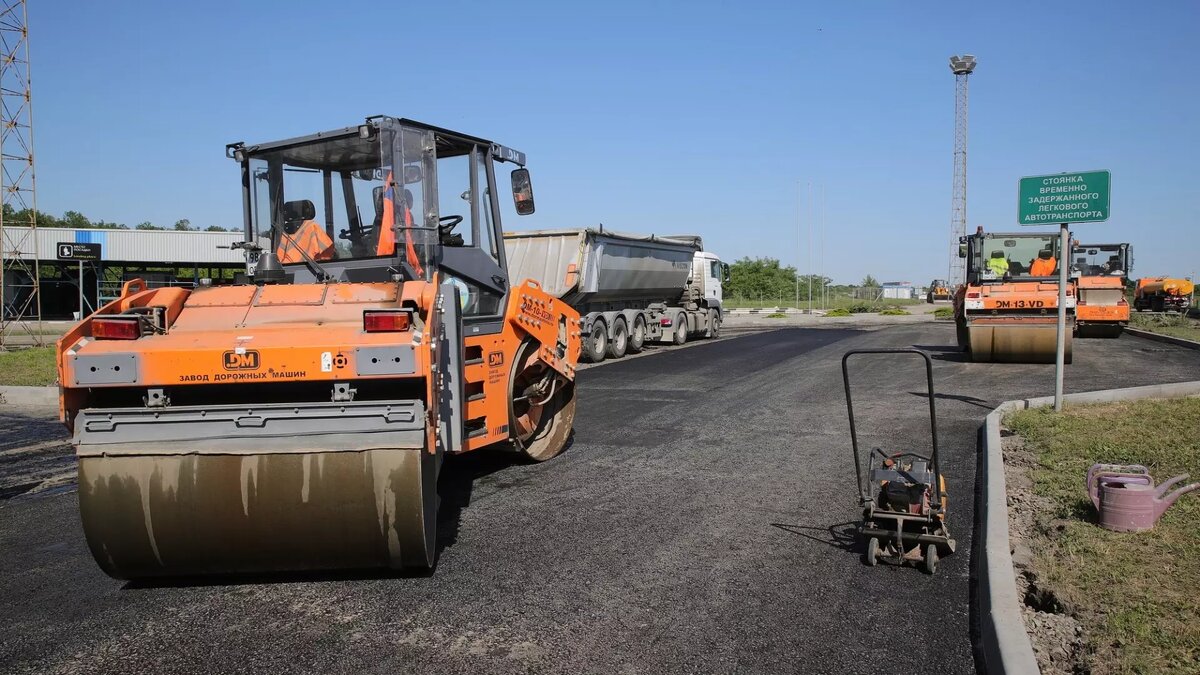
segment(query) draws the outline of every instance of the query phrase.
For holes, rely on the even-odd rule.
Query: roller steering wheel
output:
[[[460,215],[450,215],[448,216],[441,216],[439,219],[439,232],[443,235],[448,235],[463,221],[464,217]]]

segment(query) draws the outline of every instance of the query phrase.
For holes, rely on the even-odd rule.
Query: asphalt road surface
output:
[[[0,495],[0,667],[13,672],[349,672],[506,673],[815,672],[824,673],[969,672],[973,670],[971,566],[978,428],[985,414],[1002,400],[1051,393],[1054,366],[972,364],[952,349],[953,326],[929,323],[871,330],[788,329],[736,337],[590,369],[580,374],[575,441],[563,456],[541,465],[519,465],[493,452],[453,458],[443,470],[440,565],[433,576],[402,577],[350,575],[142,585],[111,580],[93,564],[78,523],[76,495],[61,477],[68,451],[51,441],[62,432],[32,411],[0,407],[0,474],[51,477],[49,491]],[[858,512],[838,359],[850,348],[922,346],[934,355],[943,461],[950,492],[949,526],[960,546],[932,578],[912,568],[863,566],[852,531]],[[927,411],[920,362],[867,357],[852,367],[862,442],[890,449],[928,449]],[[1200,379],[1200,354],[1125,336],[1118,340],[1078,340],[1066,381],[1069,392]]]

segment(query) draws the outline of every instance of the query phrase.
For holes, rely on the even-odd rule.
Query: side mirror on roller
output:
[[[511,172],[511,180],[514,203],[516,211],[519,215],[528,215],[534,213],[535,207],[529,170],[520,167]]]

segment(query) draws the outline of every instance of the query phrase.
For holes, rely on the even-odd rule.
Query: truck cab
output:
[[[722,262],[716,254],[706,251],[697,251],[693,256],[692,274],[690,278],[691,283],[698,292],[698,296],[704,299],[706,305],[720,310],[723,300],[722,285],[728,278],[728,265]]]

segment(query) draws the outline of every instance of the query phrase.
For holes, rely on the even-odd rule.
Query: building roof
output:
[[[58,243],[88,243],[101,245],[101,262],[127,263],[193,265],[226,265],[243,263],[245,259],[242,251],[228,248],[230,244],[246,239],[242,232],[218,232],[159,230],[86,229],[38,227],[36,238],[29,236],[29,228],[5,226],[5,245],[18,247],[22,256],[31,259],[36,256],[41,260],[57,260]],[[12,251],[4,250],[5,257],[11,257]]]

